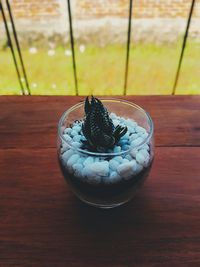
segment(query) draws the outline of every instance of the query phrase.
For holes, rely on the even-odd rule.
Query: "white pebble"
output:
[[[119,165],[119,162],[114,159],[111,159],[109,162],[109,166],[111,170],[115,171]]]
[[[125,151],[129,149],[131,147],[128,145],[123,145],[122,148],[123,151]]]
[[[143,148],[140,150],[138,151],[143,154],[145,158],[149,157],[149,154],[147,150]]]
[[[138,151],[137,149],[132,149],[131,148],[130,153],[133,158],[135,158]]]
[[[71,134],[72,129],[70,128],[66,128],[64,131],[65,134]]]
[[[115,113],[110,113],[110,115],[109,115],[111,119],[116,119],[117,117]]]
[[[143,166],[137,163],[136,166],[135,174],[137,174],[141,172],[143,168]]]
[[[107,184],[112,184],[120,181],[121,179],[120,175],[115,171],[113,171],[110,175],[110,176],[103,179],[103,182]]]
[[[145,133],[146,131],[146,129],[140,126],[137,126],[135,129],[137,133]]]
[[[121,123],[122,121],[122,123],[126,122],[126,119],[122,117],[118,117]]]
[[[124,158],[122,162],[123,163],[128,163],[130,161],[128,159]]]
[[[82,140],[82,136],[80,135],[76,135],[73,137],[73,141],[77,142],[81,142],[79,141]]]
[[[83,162],[84,162],[86,158],[84,157],[80,157],[77,162],[79,164],[83,164]]]
[[[121,177],[122,176],[125,179],[129,179],[131,176],[132,175],[134,174],[134,169],[136,165],[136,161],[135,160],[131,160],[133,161],[125,163],[119,165],[117,169],[117,171]]]
[[[82,176],[86,178],[89,183],[95,185],[95,184],[99,184],[101,181],[101,176],[100,176],[92,171],[91,170],[90,166],[88,164],[82,171]]]
[[[143,138],[139,137],[138,138],[134,140],[131,142],[131,146],[133,147],[137,146],[143,142]]]
[[[121,139],[119,142],[120,145],[122,146],[128,144],[128,139]]]
[[[113,158],[115,160],[121,163],[123,159],[121,156],[117,156]]]
[[[129,133],[128,132],[120,138],[122,139],[120,140],[129,139]]]
[[[67,143],[63,142],[60,150],[61,150],[61,154],[62,154],[69,149],[69,147]]]
[[[70,167],[74,164],[77,163],[77,159],[78,160],[80,156],[77,154],[75,154],[71,156],[67,162],[67,166]]]
[[[101,181],[102,177],[98,175],[95,175],[91,174],[93,175],[88,174],[87,177],[87,179],[89,183],[94,185],[97,184],[101,183]]]
[[[67,151],[63,153],[62,157],[65,163],[67,163],[68,159],[74,154],[74,151],[71,149],[67,150]]]
[[[73,136],[73,137],[78,134],[77,131],[73,130],[71,132],[71,136]]]
[[[90,173],[94,175],[101,176],[107,176],[109,172],[109,165],[108,161],[104,161],[100,162],[95,162],[89,165],[87,165],[87,167]]]
[[[132,160],[131,154],[130,156],[129,154],[124,157],[130,161]]]
[[[148,151],[149,151],[149,145],[145,144],[140,148],[145,149]]]
[[[148,133],[146,132],[142,133],[140,133],[141,139],[142,137],[144,141],[148,136]]]
[[[150,159],[149,154],[147,155],[149,156],[145,156],[144,153],[143,154],[140,150],[136,155],[136,159],[138,163],[146,167],[147,167]]]
[[[82,144],[78,142],[72,142],[71,145],[76,148],[82,147],[81,146]]]
[[[80,132],[81,128],[82,127],[78,125],[74,125],[76,126],[73,126],[73,130],[77,132]]]
[[[68,134],[64,134],[63,137],[64,137],[66,141],[70,143],[72,140],[72,139]]]
[[[90,156],[89,157],[88,156],[84,162],[83,161],[84,166],[86,166],[90,164],[94,163],[94,158]]]
[[[137,123],[134,121],[130,119],[127,119],[126,121],[126,125],[132,127],[133,128],[137,127]]]
[[[130,133],[135,133],[135,128],[130,126],[127,126],[129,134]]]
[[[121,152],[121,147],[119,146],[115,146],[113,151],[114,153],[118,153]]]
[[[136,139],[138,138],[138,134],[136,133],[132,134],[131,134],[129,138],[130,142],[131,142]]]
[[[116,119],[113,119],[113,123],[115,127],[119,125],[120,123],[120,121]]]
[[[94,157],[94,162],[99,162],[100,160],[100,158],[98,157]]]
[[[74,173],[76,176],[82,176],[82,173],[83,165],[79,163],[75,163],[72,167],[73,167]]]

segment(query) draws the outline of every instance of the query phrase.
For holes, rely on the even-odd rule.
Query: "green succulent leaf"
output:
[[[101,101],[93,96],[92,96],[90,101],[88,96],[87,98],[86,96],[84,108],[85,114],[84,121],[82,125],[82,131],[87,141],[83,142],[88,148],[89,150],[94,151],[101,152],[105,152],[109,149],[114,147],[119,141],[122,136],[127,132],[127,128],[119,125],[115,127],[111,119],[107,110]]]

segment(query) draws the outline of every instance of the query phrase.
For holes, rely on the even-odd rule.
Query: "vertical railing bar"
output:
[[[6,18],[1,0],[0,1],[0,8],[2,15],[3,21],[5,28],[8,41],[10,49],[11,49],[11,51],[14,63],[17,74],[18,79],[21,89],[22,94],[24,95],[25,93],[23,85],[21,81],[20,73],[19,70],[15,54],[11,38],[9,30],[7,23]]]
[[[125,72],[124,85],[124,90],[123,94],[126,95],[127,87],[128,76],[129,64],[129,60],[130,48],[131,32],[132,15],[132,0],[130,0],[129,9],[129,17],[128,26],[127,39],[126,56]]]
[[[69,25],[70,31],[70,38],[72,54],[73,68],[74,75],[74,79],[75,85],[76,95],[78,95],[78,82],[77,77],[76,62],[75,57],[74,40],[73,31],[72,20],[71,9],[70,0],[67,0],[68,8]]]
[[[23,74],[24,76],[25,82],[29,96],[31,94],[28,80],[26,72],[24,63],[22,55],[21,50],[19,43],[16,29],[12,13],[10,5],[9,0],[6,0],[7,10],[8,8],[9,15],[11,22],[13,32],[15,41],[17,48],[18,53],[21,65]]]
[[[188,18],[186,27],[184,36],[182,45],[181,52],[179,60],[176,74],[174,83],[172,91],[172,95],[174,95],[175,94],[178,81],[183,58],[186,45],[187,41],[188,34],[191,20],[193,12],[195,1],[196,0],[192,0],[192,1],[190,9]]]

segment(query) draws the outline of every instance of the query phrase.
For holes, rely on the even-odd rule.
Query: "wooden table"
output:
[[[79,202],[73,195],[64,180],[59,169],[56,156],[56,146],[57,122],[63,111],[84,97],[35,97],[0,97],[0,267],[7,267],[14,266],[25,267],[90,266],[94,267],[103,266],[153,266],[173,266],[200,266],[200,100],[200,96],[181,96],[123,97],[140,105],[149,111],[155,123],[156,155],[150,177],[132,202],[122,207],[107,211],[95,209]]]

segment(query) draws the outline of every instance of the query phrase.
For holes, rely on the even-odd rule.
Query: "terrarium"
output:
[[[77,104],[68,109],[62,116],[58,125],[58,157],[60,166],[63,174],[66,180],[77,197],[83,201],[91,205],[102,208],[110,208],[118,206],[130,200],[135,194],[137,190],[144,182],[148,175],[151,168],[154,156],[154,148],[153,123],[151,117],[144,109],[133,103],[119,99],[99,99],[92,96],[91,98],[87,97],[84,101]]]

